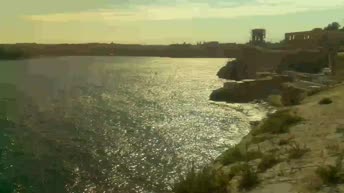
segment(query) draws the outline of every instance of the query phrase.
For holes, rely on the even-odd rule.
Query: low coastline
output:
[[[254,193],[323,193],[344,192],[344,180],[342,164],[344,160],[344,122],[342,118],[344,114],[344,85],[341,77],[343,66],[339,66],[336,76],[332,75],[330,79],[341,78],[333,83],[319,90],[306,91],[301,89],[304,93],[303,97],[295,96],[292,89],[287,91],[295,104],[278,104],[275,112],[271,113],[264,119],[252,125],[251,131],[236,145],[230,148],[219,156],[214,162],[197,172],[192,171],[175,186],[175,192],[196,193],[218,192],[223,193],[243,192]],[[342,64],[344,56],[340,54]],[[298,84],[294,82],[294,86]]]

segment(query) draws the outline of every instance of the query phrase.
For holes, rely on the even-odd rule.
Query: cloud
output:
[[[70,22],[74,21],[81,22],[99,21],[104,22],[123,22],[149,20],[175,20],[182,19],[205,18],[232,18],[248,16],[268,16],[281,15],[293,13],[324,10],[334,9],[340,7],[344,7],[344,1],[342,0],[289,0],[257,0],[239,4],[233,1],[229,2],[221,1],[217,0],[216,6],[210,4],[210,0],[200,0],[196,1],[192,0],[181,0],[174,5],[166,5],[162,4],[154,5],[151,4],[147,5],[137,5],[129,9],[114,8],[112,9],[101,9],[93,11],[78,12],[72,13],[60,13],[24,16],[24,18],[32,21],[47,22]]]

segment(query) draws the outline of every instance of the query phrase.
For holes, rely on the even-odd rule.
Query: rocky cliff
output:
[[[220,78],[231,80],[254,79],[256,78],[258,72],[276,72],[280,73],[284,71],[290,70],[309,73],[319,73],[323,68],[327,66],[327,55],[325,51],[319,50],[269,50],[261,48],[251,47],[247,46],[242,48],[242,52],[236,59],[227,63],[224,67],[220,69],[217,75]]]
[[[248,135],[237,145],[232,147],[222,154],[215,162],[198,173],[192,173],[180,183],[176,185],[175,192],[194,193],[208,193],[212,192],[223,193],[237,193],[241,192],[252,193],[329,193],[344,192],[344,134],[344,85],[340,84],[306,98],[297,106],[280,108],[275,112],[270,114],[261,123],[254,127]]]

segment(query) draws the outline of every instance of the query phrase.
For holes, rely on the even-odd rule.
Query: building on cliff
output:
[[[303,48],[307,49],[323,47],[334,47],[339,46],[339,45],[344,43],[344,32],[342,31],[334,31],[322,30],[321,28],[317,28],[310,31],[296,32],[286,33],[285,36],[285,42],[286,42],[288,46],[295,48]]]

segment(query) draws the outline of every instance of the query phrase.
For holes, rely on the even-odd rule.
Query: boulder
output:
[[[225,88],[220,88],[218,89],[213,91],[210,96],[210,100],[215,101],[221,101],[225,102],[228,101],[231,96],[231,93],[229,89]]]
[[[210,96],[210,100],[217,101],[231,102],[238,103],[245,103],[250,102],[256,100],[266,99],[270,95],[276,94],[280,94],[281,84],[289,81],[288,77],[280,76],[274,76],[269,78],[253,80],[246,79],[242,81],[230,82],[226,82],[223,87],[212,92]]]
[[[230,80],[239,80],[237,72],[237,69],[239,64],[238,60],[235,60],[227,62],[227,64],[218,71],[217,76],[220,78]]]
[[[289,83],[283,83],[281,87],[281,101],[283,105],[287,106],[296,105],[300,104],[303,99],[307,96],[307,90],[304,89],[296,86],[295,84]]]

